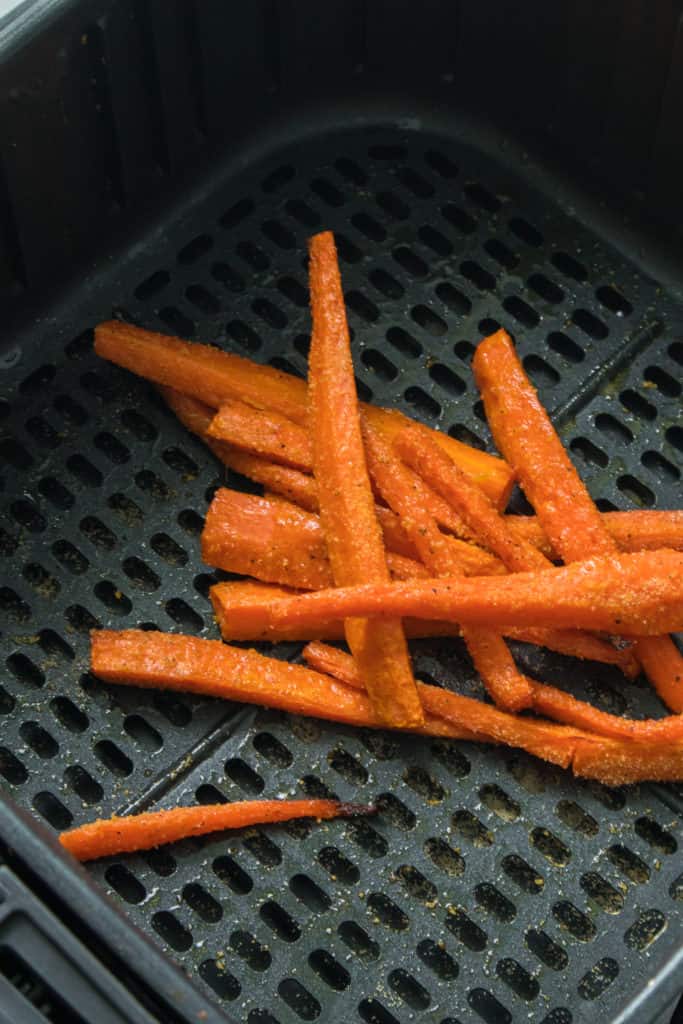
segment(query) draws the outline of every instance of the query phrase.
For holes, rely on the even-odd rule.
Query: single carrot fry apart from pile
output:
[[[363,432],[369,471],[378,491],[401,520],[401,524],[417,549],[423,563],[434,576],[464,576],[462,565],[448,547],[449,540],[439,529],[433,516],[416,493],[414,476],[395,455],[390,444],[366,421]],[[517,668],[501,634],[481,627],[464,627],[462,634],[475,666],[495,703],[504,710],[519,711],[531,705],[532,697],[530,684]],[[448,462],[448,458],[438,449],[439,454]]]
[[[554,549],[566,563],[592,555],[607,556],[618,552],[617,543],[604,525],[599,512],[575,469],[533,387],[527,377],[507,333],[501,330],[482,342],[477,348],[473,362],[475,377],[482,395],[489,424],[496,443],[514,469]],[[678,712],[683,711],[683,658],[669,636],[650,636],[634,644],[634,652],[661,698],[670,708]]]
[[[366,580],[384,584],[389,578],[384,546],[375,511],[375,504],[366,467],[347,320],[333,234],[327,232],[314,236],[309,242],[312,331],[309,359],[309,412],[315,477],[318,488],[321,521],[335,584],[347,585]],[[423,723],[423,715],[412,672],[405,635],[399,618],[376,624],[361,618],[345,622],[346,637],[377,714],[388,725],[405,728]]]
[[[220,582],[210,587],[210,597],[222,637],[227,641],[257,641],[265,638],[247,629],[240,632],[233,611],[255,606],[261,610],[266,603],[293,596],[298,592],[289,588],[249,580]],[[562,654],[621,666],[620,653],[610,645],[588,634],[581,634],[577,631],[508,627],[503,634],[509,639],[545,647]],[[313,639],[339,640],[344,638],[343,620],[333,620],[320,625],[317,629],[290,627],[269,631],[267,638],[272,642],[303,642]],[[456,623],[407,618],[403,622],[406,635],[410,639],[432,637],[459,636],[462,632]]]
[[[372,813],[375,809],[367,806],[341,803],[335,800],[316,799],[266,800],[182,807],[98,820],[62,833],[59,838],[62,845],[80,861],[84,861],[157,847],[178,840],[225,830],[285,821],[306,817],[325,819]]]
[[[187,394],[216,409],[227,399],[237,399],[255,407],[274,411],[303,426],[307,426],[306,384],[297,377],[219,350],[212,346],[189,342],[142,329],[119,321],[111,321],[99,324],[95,331],[95,351],[101,356],[155,383]],[[447,435],[435,432],[440,444],[486,491],[494,501],[505,507],[513,485],[513,475],[503,460],[462,443]],[[386,431],[395,431],[411,422],[399,412],[363,405],[375,422],[381,421]]]
[[[305,428],[276,412],[259,410],[239,400],[227,400],[220,407],[207,429],[208,436],[275,462],[310,472],[312,467],[312,451],[308,433]]]
[[[683,553],[663,549],[655,552],[642,552],[589,560],[536,573],[520,573],[507,576],[420,580],[391,583],[375,583],[309,593],[236,613],[238,628],[250,628],[267,638],[269,628],[318,628],[321,622],[352,616],[383,618],[396,615],[504,629],[508,626],[591,629],[637,636],[648,636],[683,628]]]

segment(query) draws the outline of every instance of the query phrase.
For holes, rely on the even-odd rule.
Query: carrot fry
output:
[[[384,584],[390,577],[365,460],[347,322],[335,244],[330,231],[315,235],[309,242],[312,333],[309,357],[309,407],[314,473],[318,489],[321,521],[335,584],[348,585],[366,580]],[[385,725],[408,727],[423,723],[423,713],[415,685],[405,635],[399,618],[378,623],[356,619],[345,623],[346,636],[376,712]]]
[[[80,861],[84,861],[157,847],[173,841],[220,831],[307,817],[324,819],[372,812],[373,808],[321,799],[242,801],[231,803],[182,807],[98,820],[62,833],[59,838],[62,845]]]
[[[618,552],[618,544],[604,525],[599,512],[575,469],[524,371],[508,335],[502,330],[482,341],[475,354],[473,367],[494,439],[514,469],[554,549],[566,563],[590,556],[608,556]],[[651,636],[637,642],[633,650],[662,700],[675,711],[683,712],[683,657],[668,636]]]
[[[318,517],[306,512],[286,501],[268,499],[224,488],[218,490],[208,510],[201,538],[203,559],[208,564],[228,571],[252,576],[262,581],[300,589],[318,589],[334,586],[325,540]],[[422,564],[389,551],[386,557],[390,573],[396,579],[424,578],[428,574]]]
[[[617,786],[648,781],[671,782],[681,781],[683,777],[683,742],[667,742],[638,743],[626,740],[604,739],[598,744],[583,739],[577,742],[573,757],[572,768],[575,775],[591,779],[597,779],[607,786]]]
[[[222,637],[227,641],[256,641],[264,638],[247,629],[241,632],[233,620],[232,610],[248,608],[254,604],[260,609],[265,603],[296,595],[297,590],[248,580],[244,581],[224,581],[210,587],[210,597]],[[504,630],[506,638],[545,647],[566,655],[623,666],[620,659],[622,654],[610,645],[588,634],[580,634],[576,631],[509,627]],[[408,638],[460,636],[460,628],[456,623],[411,619],[404,619],[404,629]],[[285,627],[269,632],[267,639],[273,642],[287,641],[302,642],[313,639],[314,633],[310,628]],[[315,639],[339,640],[344,638],[343,620],[334,620],[320,625],[315,631]]]
[[[548,718],[571,725],[601,736],[620,739],[629,739],[647,742],[683,742],[683,716],[677,714],[658,719],[632,720],[604,712],[558,688],[533,682],[533,706],[536,711]]]
[[[98,355],[156,383],[194,397],[216,409],[227,399],[237,399],[257,408],[272,410],[303,426],[307,426],[307,399],[306,384],[294,376],[219,350],[212,346],[189,342],[148,331],[116,320],[98,325],[95,332],[95,349]],[[453,459],[502,507],[506,504],[513,485],[513,474],[501,459],[464,444],[447,435],[435,432],[439,442]],[[411,422],[399,412],[363,405],[374,423],[380,422],[390,434]]]
[[[119,631],[96,630],[91,633],[91,669],[99,678],[114,683],[202,694],[233,701],[256,704],[289,712],[362,727],[383,728],[366,694],[301,666],[266,657],[254,651],[231,647],[222,642],[175,634],[134,630]],[[422,734],[464,739],[476,738],[475,733],[464,724],[458,725],[428,716],[424,724],[411,730]]]
[[[463,566],[448,546],[450,539],[439,530],[435,518],[421,499],[414,473],[410,472],[395,455],[391,446],[368,422],[362,427],[369,470],[376,487],[392,509],[400,516],[402,525],[416,548],[425,566],[436,576],[463,576]],[[518,670],[501,634],[484,628],[471,626],[463,628],[463,637],[476,669],[479,673],[489,694],[497,705],[506,711],[518,711],[531,706],[532,696],[530,684]],[[449,464],[448,458],[439,447],[436,452]]]
[[[522,573],[499,577],[419,580],[387,584],[376,583],[305,594],[236,613],[237,628],[250,628],[267,638],[269,629],[286,627],[318,628],[320,623],[351,616],[382,617],[404,616],[443,621],[458,621],[462,625],[482,625],[499,630],[508,627],[586,628],[641,637],[683,628],[683,554],[664,549],[654,552],[640,552],[605,558],[597,558],[536,573]]]
[[[601,520],[621,551],[655,550],[662,547],[683,550],[683,511],[679,510],[636,510],[632,511],[616,511],[600,513]],[[506,519],[512,528],[551,559],[558,558],[537,517],[510,515]]]
[[[213,439],[229,443],[233,447],[247,451],[276,463],[311,472],[312,464],[311,446],[307,429],[276,412],[259,410],[239,400],[226,400],[211,421],[206,432]]]

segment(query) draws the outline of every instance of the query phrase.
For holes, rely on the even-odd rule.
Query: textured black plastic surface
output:
[[[214,575],[201,563],[196,533],[221,471],[202,445],[179,427],[146,384],[94,358],[88,324],[116,309],[145,326],[213,342],[304,375],[308,326],[304,239],[322,226],[337,232],[361,395],[394,406],[476,445],[490,443],[468,367],[477,338],[501,323],[510,329],[592,492],[603,508],[674,507],[678,500],[683,442],[680,424],[681,308],[624,258],[488,154],[415,123],[407,128],[351,129],[317,134],[221,177],[90,290],[84,289],[52,344],[39,323],[35,339],[6,358],[3,373],[3,586],[2,773],[14,796],[58,828],[111,811],[249,796],[335,793],[345,799],[378,801],[382,811],[374,822],[284,826],[95,865],[93,875],[235,1016],[255,1024],[321,1019],[388,1024],[404,1020],[567,1023],[614,1016],[671,957],[681,941],[680,796],[668,786],[614,791],[586,784],[513,752],[373,734],[215,702],[107,686],[87,675],[88,628],[142,625],[215,636],[206,594]],[[611,671],[519,648],[524,667],[626,715],[662,713],[645,683],[628,684]],[[417,671],[468,692],[481,692],[464,652],[455,641],[415,644]],[[275,653],[294,658],[299,648],[291,644]]]

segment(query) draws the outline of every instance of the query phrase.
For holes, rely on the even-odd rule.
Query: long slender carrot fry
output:
[[[580,728],[597,735],[620,739],[629,739],[647,742],[683,742],[683,716],[678,714],[670,715],[660,719],[633,720],[604,712],[558,688],[533,682],[533,707],[540,714],[557,721]]]
[[[234,621],[233,609],[249,608],[255,603],[260,610],[266,602],[273,602],[298,593],[293,589],[250,581],[222,581],[210,588],[210,597],[222,637],[228,642],[261,640],[263,637],[248,630],[240,631]],[[577,631],[510,627],[504,630],[504,635],[510,639],[545,647],[566,655],[617,665],[623,669],[621,653],[610,645],[588,634],[581,634]],[[277,631],[270,631],[267,638],[272,642],[302,642],[313,639],[339,640],[344,638],[343,620],[322,624],[314,632],[309,628],[285,627]],[[408,638],[459,636],[462,631],[456,623],[404,618],[404,629]]]
[[[324,819],[372,812],[373,808],[320,799],[258,800],[219,804],[182,807],[98,820],[62,833],[59,838],[62,845],[81,862],[129,852],[149,849],[184,838],[255,825],[285,821],[305,817]]]
[[[553,547],[566,563],[590,556],[612,555],[618,550],[617,543],[604,525],[599,512],[575,469],[524,371],[508,335],[502,330],[483,341],[476,350],[472,368],[483,398],[488,421],[497,444],[513,467]],[[637,642],[633,650],[663,701],[676,712],[683,712],[683,657],[668,636],[652,636]]]
[[[276,412],[259,410],[239,400],[230,399],[223,403],[209,425],[207,431],[208,436],[275,462],[310,472],[312,467],[312,452],[308,433],[305,428]]]
[[[379,492],[396,514],[400,515],[401,523],[417,550],[423,563],[434,576],[464,576],[462,565],[448,547],[449,539],[439,529],[434,517],[416,492],[415,474],[406,469],[394,453],[391,444],[367,422],[362,427],[370,474]],[[518,711],[531,706],[532,694],[529,682],[519,671],[509,650],[500,634],[485,628],[469,626],[463,629],[462,634],[474,664],[496,705],[507,711]],[[439,447],[438,454],[451,463]]]
[[[575,775],[591,779],[597,779],[607,786],[617,786],[647,781],[680,782],[683,777],[683,742],[668,742],[636,743],[628,740],[604,739],[598,744],[584,740],[577,741],[572,761],[572,769]]]
[[[384,584],[369,584],[310,593],[236,613],[238,628],[251,628],[266,637],[270,628],[318,628],[321,623],[351,616],[376,617],[406,616],[502,629],[508,626],[593,629],[639,637],[683,628],[683,553],[665,550],[642,552],[604,558],[597,558],[537,573],[522,573],[505,576],[423,580]]]
[[[306,383],[296,377],[206,345],[184,341],[152,332],[117,321],[110,321],[97,326],[95,333],[95,350],[102,357],[156,383],[192,396],[216,410],[226,399],[238,399],[258,408],[272,410],[301,425],[307,425]],[[513,484],[513,475],[501,459],[464,444],[447,435],[435,432],[440,444],[486,491],[502,508],[506,504]],[[398,412],[364,405],[375,423],[381,421],[385,430],[392,432],[408,424],[409,420]]]
[[[609,532],[621,551],[655,550],[662,547],[666,547],[679,550],[683,550],[683,510],[634,510],[632,511],[617,511],[600,513],[601,521]],[[554,560],[558,558],[537,517],[511,515],[507,517],[510,527],[550,558]]]
[[[384,583],[390,578],[365,461],[348,329],[335,244],[330,231],[315,236],[309,241],[312,332],[309,360],[309,411],[313,453],[314,474],[318,488],[321,519],[334,580],[337,585],[357,583],[364,579]],[[408,727],[422,724],[423,715],[415,684],[403,628],[399,618],[376,623],[361,619],[345,622],[346,636],[377,714],[389,726]]]

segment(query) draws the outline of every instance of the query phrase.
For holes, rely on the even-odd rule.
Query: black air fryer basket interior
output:
[[[309,794],[379,804],[377,819],[259,829],[95,864],[90,873],[228,1015],[251,1024],[297,1024],[302,1021],[567,1024],[616,1019],[667,1020],[683,983],[674,968],[683,933],[683,866],[679,855],[681,788],[654,786],[607,790],[510,750],[374,733],[216,701],[105,685],[88,673],[88,630],[142,626],[216,638],[207,592],[219,575],[201,563],[198,536],[209,500],[227,476],[199,441],[185,432],[146,383],[94,357],[91,326],[112,314],[157,331],[203,340],[305,376],[309,326],[305,249],[307,236],[326,227],[337,235],[361,398],[392,406],[477,447],[492,445],[469,366],[476,341],[502,324],[507,330],[600,508],[676,508],[683,457],[680,405],[683,339],[679,265],[653,238],[676,249],[676,197],[669,177],[683,159],[672,137],[679,70],[675,4],[572,5],[446,4],[331,3],[189,4],[149,2],[34,4],[0,30],[0,292],[7,312],[0,356],[0,648],[0,775],[11,798],[56,830],[103,815],[201,801]],[[664,712],[647,684],[627,682],[614,671],[518,646],[523,668],[617,713],[640,717]],[[458,641],[422,641],[413,645],[418,674],[479,696],[481,687]],[[643,59],[627,79],[621,64],[639,45]],[[301,645],[280,645],[276,656],[297,659]],[[583,191],[611,196],[611,204],[586,199]],[[229,485],[251,487],[228,472]]]

